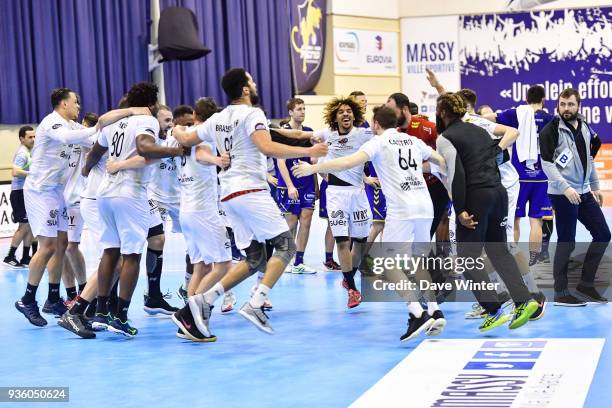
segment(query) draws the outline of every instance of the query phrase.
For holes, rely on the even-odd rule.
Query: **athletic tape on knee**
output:
[[[246,256],[246,260],[250,273],[252,274],[259,270],[265,271],[267,262],[265,244],[257,241],[252,241],[250,246],[245,250]]]
[[[274,252],[274,256],[280,258],[288,264],[294,256],[296,252],[296,247],[294,239],[289,231],[285,231],[285,232],[270,240],[275,250]]]

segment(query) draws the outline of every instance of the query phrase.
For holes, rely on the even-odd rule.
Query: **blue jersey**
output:
[[[542,168],[540,156],[538,154],[538,160],[533,170],[526,167],[524,162],[519,162],[515,144],[512,145],[512,158],[511,162],[518,172],[520,181],[541,181],[548,180]],[[518,120],[516,112],[516,109],[513,108],[497,113],[497,123],[512,127],[518,129]],[[543,110],[537,110],[534,115],[536,125],[538,133],[553,119],[553,115],[550,114]]]
[[[295,188],[300,189],[310,190],[314,191],[314,177],[312,176],[297,178],[292,174],[291,168],[296,165],[300,161],[311,163],[311,157],[301,157],[303,158],[285,159],[285,163],[289,172],[290,178]],[[274,161],[275,170],[279,188],[287,188],[286,184],[281,174],[277,163],[277,158]],[[302,131],[313,131],[313,129],[305,126],[304,125]],[[290,125],[286,124],[282,128],[291,129]]]

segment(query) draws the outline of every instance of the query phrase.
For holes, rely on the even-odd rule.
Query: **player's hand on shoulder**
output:
[[[311,157],[321,157],[327,155],[328,151],[328,145],[324,143],[317,143],[315,144],[309,148]]]

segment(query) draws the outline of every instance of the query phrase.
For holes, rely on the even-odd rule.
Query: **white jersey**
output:
[[[192,146],[190,156],[183,156],[179,159],[178,182],[180,186],[180,212],[193,212],[211,209],[218,212],[217,166],[213,165],[204,165],[197,162],[196,157],[196,151],[198,146]],[[213,151],[215,150],[210,144],[203,142],[199,145],[204,145],[209,147]],[[178,146],[178,142],[174,141],[175,145]],[[197,129],[193,127],[188,130]],[[198,126],[203,126],[203,123]]]
[[[372,132],[370,128],[353,127],[349,133],[345,135],[340,135],[338,131],[328,128],[314,132],[314,136],[320,138],[322,142],[327,142],[329,148],[328,153],[324,158],[320,159],[320,163],[333,159],[350,155],[358,151],[362,145],[372,138]],[[330,171],[329,173],[343,181],[357,187],[363,186],[363,166],[359,166],[341,171]]]
[[[108,131],[101,132],[97,142],[102,146],[108,148],[108,159],[119,161],[126,160],[137,155],[136,139],[137,135],[145,134],[154,138],[157,144],[159,131],[159,123],[156,118],[146,115],[139,115],[125,118],[108,127]],[[145,166],[142,168],[122,170],[114,174],[105,173],[98,191],[98,197],[121,197],[147,200],[147,188],[151,175],[151,166]]]
[[[31,163],[31,152],[24,145],[20,145],[14,157],[13,161],[13,165],[18,167],[25,171],[29,170]],[[12,178],[11,186],[11,190],[18,190],[23,189],[26,177],[16,176]]]
[[[177,164],[180,158],[161,158],[159,162],[152,166],[151,180],[148,186],[148,197],[161,203],[174,204],[178,204],[180,200],[180,189],[177,181],[178,177],[178,171]],[[165,146],[179,146],[175,139],[171,135],[170,129],[165,140],[160,140],[159,144]]]
[[[251,134],[258,130],[268,130],[267,120],[262,110],[257,108],[241,104],[239,105],[229,105],[222,111],[213,115],[203,124],[196,128],[198,137],[203,141],[211,144],[216,147],[219,153],[230,152],[231,166],[219,173],[221,199],[235,192],[254,189],[269,189],[267,181],[267,159],[259,150],[251,139]]]
[[[97,164],[93,166],[88,175],[86,179],[86,185],[84,190],[82,191],[81,196],[83,198],[92,199],[96,199],[98,191],[105,173],[106,173],[106,164],[108,157],[108,151],[106,151],[100,159]],[[94,135],[96,141],[99,138],[101,133],[107,133],[111,127],[106,127],[101,131]]]
[[[498,166],[502,185],[507,189],[519,182],[519,177],[518,173],[510,160],[509,160]],[[474,114],[466,113],[462,119],[464,122],[471,123],[487,131],[492,139],[501,139],[497,136],[494,133],[497,124],[478,115]]]
[[[375,137],[363,145],[360,150],[368,155],[376,170],[387,204],[387,220],[406,220],[420,218],[433,218],[433,206],[422,171],[422,162],[430,157],[433,149],[426,145],[421,139],[399,132],[395,129],[388,129],[381,135]]]
[[[34,145],[31,153],[32,157],[32,161],[29,174],[23,187],[39,191],[47,190],[51,190],[63,185],[65,181],[65,173],[68,167],[68,158],[69,156],[67,144],[63,142],[62,134],[67,130],[74,130],[84,128],[80,124],[64,119],[58,112],[54,111],[42,120],[36,131],[36,136]]]
[[[77,206],[80,202],[81,196],[87,185],[87,179],[81,175],[81,171],[85,163],[87,153],[90,149],[78,144],[69,144],[67,150],[69,155],[68,160],[68,168],[64,192],[64,197],[67,207],[72,207]],[[97,135],[93,135],[85,144],[92,146],[97,139]]]

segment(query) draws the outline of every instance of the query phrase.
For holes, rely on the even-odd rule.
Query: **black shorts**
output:
[[[10,196],[10,201],[12,209],[12,221],[15,223],[28,223],[27,213],[25,207],[23,189],[17,190],[12,190]]]

